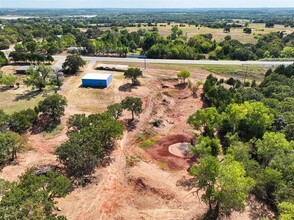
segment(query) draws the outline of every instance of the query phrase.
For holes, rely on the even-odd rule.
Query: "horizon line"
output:
[[[72,8],[68,7],[35,7],[37,8],[31,7],[18,7],[20,8],[4,7],[0,8],[0,10],[7,9],[12,9],[16,10],[21,9],[94,9],[92,10],[99,9],[294,9],[294,6],[288,7],[282,6],[280,7],[204,7],[194,8],[188,7],[190,8],[184,7],[170,7],[172,8],[158,7],[149,8],[147,7],[138,7],[134,8],[130,7],[123,7],[119,8],[113,7],[115,8],[108,7],[92,8],[94,7],[89,8],[77,7]]]

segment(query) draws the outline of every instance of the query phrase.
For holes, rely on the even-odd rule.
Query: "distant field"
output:
[[[223,40],[225,36],[230,35],[233,37],[231,38],[238,40],[243,43],[256,43],[257,41],[258,40],[254,38],[254,36],[267,34],[271,32],[286,31],[286,33],[290,33],[294,32],[294,28],[288,27],[286,28],[282,25],[277,25],[273,28],[265,28],[265,24],[260,23],[256,24],[255,23],[251,23],[248,28],[252,28],[252,34],[247,34],[243,33],[243,28],[231,28],[231,32],[229,33],[225,33],[224,34],[223,29],[216,29],[204,27],[196,27],[193,25],[187,25],[184,27],[180,27],[181,30],[183,30],[183,34],[188,36],[187,37],[189,38],[195,35],[200,34],[206,34],[211,33],[216,41],[221,41]],[[171,29],[174,24],[163,26],[159,26],[162,24],[158,24],[159,33],[166,38],[169,34],[170,36]],[[137,31],[139,28],[137,27],[128,27],[127,29],[130,31]],[[143,29],[152,29],[152,27],[142,27],[144,26],[140,27]]]

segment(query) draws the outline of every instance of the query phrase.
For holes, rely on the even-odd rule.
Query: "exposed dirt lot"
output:
[[[60,215],[65,215],[69,220],[124,219],[201,219],[207,209],[206,205],[200,201],[201,192],[197,195],[191,187],[192,182],[186,170],[191,161],[171,155],[168,151],[168,145],[180,142],[189,142],[193,137],[193,131],[186,123],[188,116],[198,109],[202,108],[203,104],[200,99],[201,87],[196,98],[187,87],[178,84],[176,78],[179,68],[149,68],[143,71],[144,77],[140,79],[141,86],[135,87],[130,86],[129,81],[124,79],[122,72],[113,72],[113,81],[110,87],[106,89],[93,89],[80,87],[82,76],[89,72],[96,72],[93,68],[97,64],[92,62],[80,73],[76,76],[68,77],[61,89],[60,94],[64,95],[68,100],[69,105],[66,109],[66,113],[61,122],[63,129],[52,138],[45,138],[43,134],[27,134],[28,142],[32,150],[20,154],[15,164],[5,167],[0,173],[0,177],[11,181],[15,180],[27,169],[34,165],[58,164],[53,151],[67,139],[66,132],[66,121],[70,115],[78,113],[92,114],[104,111],[109,104],[119,102],[127,96],[133,96],[140,97],[143,101],[144,112],[137,119],[136,129],[126,132],[122,140],[118,141],[117,146],[111,156],[115,159],[109,166],[97,169],[94,175],[93,182],[85,187],[77,188],[64,198],[57,200],[57,205],[60,211],[55,211]],[[199,80],[203,81],[210,72],[196,68],[190,68],[192,75],[191,79],[194,83]],[[248,211],[242,214],[236,213],[232,219],[251,219],[251,210],[249,205]],[[153,146],[143,149],[139,147],[141,142],[150,138],[155,141]],[[138,162],[131,167],[128,162],[129,157],[138,157]],[[129,118],[131,114],[124,112],[122,120]],[[154,121],[158,121],[158,124],[154,125]]]

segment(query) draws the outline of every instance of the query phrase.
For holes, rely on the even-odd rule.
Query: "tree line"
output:
[[[294,65],[286,66],[280,66],[273,70],[268,71],[264,79],[259,85],[247,83],[243,84],[237,80],[232,79],[226,80],[216,78],[212,75],[208,76],[203,86],[202,98],[208,107],[197,111],[189,117],[188,122],[193,128],[199,131],[200,135],[196,137],[196,145],[191,147],[192,152],[200,158],[200,163],[192,166],[189,171],[195,178],[196,184],[205,191],[201,199],[208,204],[209,210],[207,215],[214,219],[224,215],[229,215],[234,211],[242,211],[245,207],[244,202],[249,194],[253,194],[258,198],[264,201],[279,214],[279,219],[290,219],[294,217],[293,208],[294,172],[293,168],[294,142],[294,125],[293,121],[294,109],[293,89],[294,83]],[[224,159],[219,160],[219,155],[224,155]],[[224,83],[229,85],[224,88]]]
[[[194,36],[188,39],[181,29],[181,25],[171,25],[171,34],[166,38],[159,35],[157,26],[153,25],[151,30],[141,29],[131,32],[125,29],[120,30],[118,25],[104,31],[98,26],[82,26],[80,19],[72,20],[60,20],[44,21],[42,18],[34,20],[34,24],[29,20],[25,20],[20,25],[19,21],[10,21],[1,32],[6,39],[12,38],[10,44],[15,43],[15,52],[11,54],[11,59],[17,62],[52,62],[51,55],[60,53],[70,47],[81,47],[86,49],[79,52],[89,55],[108,56],[118,56],[125,57],[129,53],[140,53],[150,58],[189,59],[222,59],[245,60],[252,60],[274,58],[292,58],[294,54],[293,39],[293,34],[286,35],[285,32],[273,33],[267,34],[262,36],[258,36],[258,42],[255,44],[249,43],[243,44],[227,35],[223,41],[217,43],[211,34],[203,34]],[[219,26],[229,34],[230,28],[235,26],[239,23],[228,24]],[[246,23],[243,32],[250,34],[251,30]],[[85,31],[79,29],[84,27]],[[270,27],[271,23],[266,25]]]

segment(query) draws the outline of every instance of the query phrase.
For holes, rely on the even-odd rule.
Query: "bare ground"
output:
[[[55,211],[60,215],[65,215],[69,220],[124,219],[201,219],[207,209],[206,205],[200,201],[199,197],[192,191],[190,178],[186,170],[190,161],[175,157],[166,152],[167,144],[184,139],[188,142],[192,137],[192,129],[186,125],[187,117],[196,110],[202,108],[202,103],[199,98],[193,97],[189,89],[179,85],[174,79],[177,74],[177,70],[147,69],[144,73],[144,78],[140,79],[142,86],[133,89],[123,77],[121,73],[113,72],[113,82],[111,86],[104,90],[80,88],[80,78],[96,64],[90,63],[86,69],[77,76],[69,77],[66,81],[60,93],[68,99],[69,104],[66,110],[66,115],[62,120],[63,129],[57,136],[47,140],[42,134],[28,135],[28,142],[32,150],[19,155],[16,165],[9,165],[0,172],[0,177],[11,181],[16,180],[26,169],[36,165],[57,164],[54,149],[67,139],[66,132],[66,120],[70,115],[78,113],[95,113],[104,111],[108,105],[120,101],[128,95],[139,97],[144,101],[144,110],[138,119],[135,129],[125,133],[123,139],[118,141],[116,149],[111,153],[114,160],[108,167],[97,169],[94,175],[94,181],[85,187],[76,189],[64,198],[57,200],[57,205],[60,211]],[[142,138],[154,138],[158,141],[155,146],[145,150],[138,147]],[[235,213],[231,219],[252,219],[250,205],[243,214]],[[196,69],[191,71],[193,80],[204,80],[209,71],[200,72]],[[134,166],[128,166],[126,158],[130,156],[136,156],[141,161]],[[155,127],[151,122],[155,120],[161,121],[159,127]],[[126,111],[121,120],[125,120],[131,116]],[[200,89],[198,96],[202,93]]]

